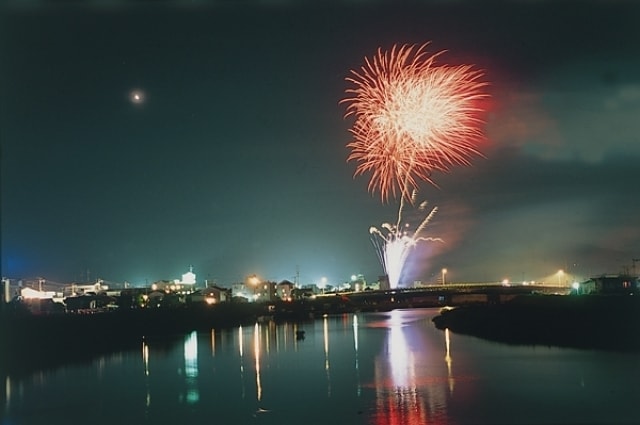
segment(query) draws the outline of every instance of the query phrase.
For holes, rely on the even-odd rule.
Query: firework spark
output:
[[[354,139],[346,145],[352,150],[347,160],[354,160],[358,162],[355,175],[370,173],[369,192],[379,191],[383,202],[392,197],[407,198],[416,189],[420,180],[435,184],[431,177],[434,171],[446,172],[454,165],[469,165],[471,156],[481,155],[475,146],[484,138],[479,128],[480,121],[477,102],[487,96],[482,90],[487,84],[481,81],[483,73],[465,65],[457,66],[435,65],[435,61],[443,52],[428,56],[426,50],[427,44],[421,46],[411,45],[395,46],[388,52],[379,51],[372,59],[365,58],[365,65],[358,71],[351,71],[352,75],[345,79],[355,86],[346,90],[349,96],[340,102],[348,104],[345,117],[354,116],[356,121],[350,131]]]
[[[394,289],[399,286],[403,268],[410,251],[419,241],[441,241],[440,238],[427,237],[421,236],[422,231],[429,223],[438,210],[435,206],[427,215],[413,233],[408,223],[402,224],[404,207],[405,205],[404,198],[401,197],[397,220],[395,224],[383,223],[380,229],[372,226],[369,231],[371,238],[383,268],[388,277],[390,288]],[[423,202],[419,205],[418,209],[422,211],[426,210],[427,202]],[[411,198],[411,205],[415,204],[415,200],[416,192],[414,191]]]

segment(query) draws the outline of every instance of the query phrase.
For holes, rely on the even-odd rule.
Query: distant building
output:
[[[638,292],[638,284],[636,279],[630,276],[622,275],[602,275],[604,276],[594,277],[586,281],[579,284],[577,290],[578,294],[633,294]]]
[[[162,291],[158,291],[156,290],[144,295],[143,298],[147,307],[156,308],[161,307],[166,294],[166,292]]]
[[[245,283],[241,282],[236,282],[231,285],[231,292],[234,298],[243,298],[247,300],[252,300],[252,290],[250,290]]]
[[[383,290],[387,290],[391,289],[388,275],[383,275],[378,277],[378,281],[379,287],[378,289]]]
[[[193,266],[189,266],[189,270],[188,272],[183,274],[180,283],[184,285],[195,285],[196,283],[196,275],[193,271]]]
[[[291,296],[293,300],[300,300],[312,298],[316,298],[315,297],[318,291],[316,285],[306,285],[300,288],[294,288],[291,292]]]
[[[583,282],[581,282],[574,286],[577,295],[586,295],[596,293],[596,287],[595,280],[591,279],[588,280]]]
[[[202,302],[210,305],[223,303],[231,301],[231,290],[223,288],[216,286],[212,286],[196,291],[188,296],[187,297],[187,302],[194,303]]]
[[[165,291],[166,290],[170,291],[171,289],[172,284],[174,288],[175,291],[175,282],[167,280],[158,280],[160,281],[155,281],[151,286],[152,291],[153,290],[161,290]]]
[[[232,290],[224,288],[214,285],[204,289],[202,291],[205,295],[214,298],[216,301],[221,303],[230,301],[232,296]]]
[[[189,284],[183,284],[177,279],[173,281],[163,280],[157,281],[152,284],[150,289],[153,291],[163,291],[166,293],[174,292],[175,293],[186,293],[194,291],[193,285]]]
[[[359,275],[353,275],[351,276],[350,285],[351,290],[355,292],[359,292],[365,290],[367,287],[367,283],[363,275],[361,274],[357,274]]]
[[[182,295],[186,295],[195,291],[197,282],[195,273],[193,273],[193,266],[189,266],[189,271],[183,274],[182,275],[181,279],[174,279],[173,281],[165,280],[156,281],[152,284],[150,289],[153,291],[163,291],[166,293],[174,293]]]
[[[269,281],[265,281],[259,283],[256,288],[255,299],[256,302],[268,302],[275,301],[277,297],[276,284],[277,283]]]
[[[295,289],[295,285],[290,281],[284,280],[277,285],[276,290],[277,297],[284,301],[291,301],[293,298],[293,290]]]
[[[40,291],[27,287],[20,289],[20,294],[23,298],[32,299],[41,299],[54,298],[55,292]]]

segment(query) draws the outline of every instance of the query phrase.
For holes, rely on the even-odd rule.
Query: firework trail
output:
[[[398,212],[398,216],[395,224],[385,223],[381,225],[381,230],[375,227],[370,228],[371,239],[378,255],[380,261],[388,277],[390,288],[394,289],[399,286],[400,280],[405,262],[412,248],[420,241],[443,241],[439,238],[427,237],[420,235],[424,229],[430,222],[437,211],[437,207],[433,208],[422,221],[415,231],[411,231],[408,223],[402,224],[402,217],[405,205],[404,198],[401,198]],[[426,201],[420,204],[418,208],[420,211],[426,210],[427,205]],[[414,206],[416,193],[414,190],[410,203]]]
[[[355,121],[350,131],[354,139],[346,145],[352,150],[347,161],[355,160],[358,164],[354,175],[371,174],[368,187],[371,192],[379,191],[383,201],[388,201],[389,197],[404,197],[408,199],[420,180],[435,184],[431,177],[434,171],[446,172],[454,165],[470,165],[470,158],[475,155],[481,155],[476,146],[483,138],[478,117],[481,111],[477,106],[478,101],[486,97],[482,90],[487,84],[479,80],[484,74],[466,65],[456,66],[436,65],[435,61],[443,52],[429,56],[425,50],[428,44],[420,46],[413,45],[393,46],[389,52],[378,51],[372,59],[365,58],[365,64],[359,71],[351,70],[351,76],[345,79],[354,86],[345,91],[350,96],[340,101],[347,104],[345,117],[353,116]]]

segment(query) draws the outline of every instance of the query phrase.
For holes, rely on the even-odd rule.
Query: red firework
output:
[[[384,52],[380,49],[372,59],[365,58],[365,65],[358,71],[351,71],[352,76],[345,79],[355,86],[346,90],[349,96],[340,102],[348,104],[345,117],[354,116],[356,121],[351,129],[353,140],[346,146],[352,149],[348,159],[358,161],[355,175],[370,173],[369,191],[374,192],[379,189],[383,201],[395,196],[409,197],[420,180],[434,184],[431,174],[435,171],[447,172],[453,165],[470,165],[469,159],[474,155],[481,155],[476,146],[483,138],[478,117],[481,111],[477,106],[478,101],[487,96],[482,89],[488,84],[479,80],[484,74],[467,65],[455,66],[435,65],[436,58],[445,52],[429,55],[425,50],[428,44],[419,46],[413,45],[393,46],[390,51]]]

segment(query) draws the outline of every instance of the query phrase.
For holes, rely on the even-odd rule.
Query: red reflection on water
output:
[[[449,384],[446,374],[440,377],[437,373],[427,378],[420,378],[416,370],[416,365],[422,365],[423,358],[434,355],[442,356],[441,352],[435,353],[428,349],[421,332],[410,332],[412,326],[404,327],[407,323],[403,311],[393,311],[385,322],[388,329],[387,339],[384,352],[375,359],[376,412],[371,419],[373,424],[398,425],[438,424],[450,423],[446,410],[447,398]],[[415,352],[411,345],[420,347],[420,352]]]

